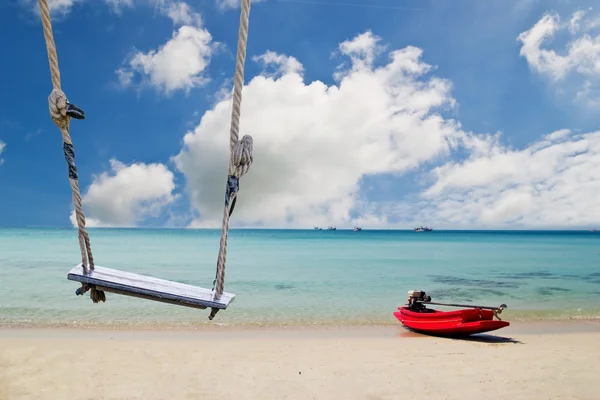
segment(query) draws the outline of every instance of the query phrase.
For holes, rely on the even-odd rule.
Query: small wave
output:
[[[101,330],[175,330],[257,328],[284,328],[321,327],[325,328],[338,327],[385,326],[398,326],[398,322],[392,314],[394,310],[390,310],[389,314],[359,315],[348,318],[333,317],[324,315],[314,316],[298,315],[285,318],[256,317],[255,319],[223,316],[220,321],[196,320],[74,320],[43,320],[15,318],[0,320],[0,328],[55,328]],[[575,309],[567,310],[515,310],[507,309],[502,314],[503,320],[520,323],[552,321],[600,321],[600,309],[594,310]]]

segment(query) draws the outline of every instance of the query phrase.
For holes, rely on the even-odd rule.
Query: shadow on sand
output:
[[[505,343],[520,344],[525,344],[520,341],[510,337],[506,337],[494,335],[484,334],[479,334],[477,335],[468,336],[460,337],[449,337],[449,339],[464,341],[478,342],[482,343],[499,344]]]
[[[416,332],[407,329],[399,334],[400,337],[409,338],[427,338],[427,337],[469,342],[474,342],[494,344],[502,344],[506,343],[517,344],[525,344],[520,341],[513,338],[487,334],[479,334],[467,336],[448,336],[428,334]]]

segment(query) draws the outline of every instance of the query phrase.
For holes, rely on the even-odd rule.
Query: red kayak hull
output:
[[[495,320],[492,310],[481,310],[476,308],[445,312],[432,309],[427,309],[422,312],[416,312],[406,307],[399,307],[398,311],[394,312],[395,317],[407,328],[417,332],[443,336],[462,336],[489,332],[509,326],[510,322]]]

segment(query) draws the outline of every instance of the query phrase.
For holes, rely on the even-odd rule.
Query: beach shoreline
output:
[[[277,313],[262,313],[247,315],[246,310],[235,309],[231,311],[223,311],[212,321],[208,321],[208,312],[178,314],[182,309],[173,308],[174,313],[164,318],[164,307],[155,314],[146,309],[144,313],[135,313],[132,309],[115,314],[114,310],[92,307],[88,314],[84,310],[56,315],[37,315],[33,318],[16,318],[10,315],[0,317],[0,329],[13,328],[22,329],[63,329],[151,330],[179,330],[226,329],[302,329],[307,328],[322,329],[352,327],[396,327],[400,324],[393,314],[393,307],[386,312],[377,311],[370,314],[365,313],[328,315],[293,315]],[[600,324],[600,310],[579,311],[575,314],[569,310],[509,310],[501,314],[502,319],[508,321],[514,326],[537,326],[545,324],[549,326],[562,326]],[[437,307],[444,311],[454,310],[453,308]]]
[[[405,329],[400,322],[388,324],[266,324],[230,324],[215,322],[208,323],[172,324],[168,323],[160,324],[108,324],[104,322],[98,323],[59,323],[55,324],[25,323],[10,323],[0,322],[0,338],[15,332],[22,332],[35,337],[36,333],[52,334],[56,335],[86,332],[98,333],[102,332],[158,333],[175,332],[195,334],[199,333],[239,335],[257,333],[272,335],[294,335],[298,334],[315,335],[363,335],[388,336],[394,332],[413,333]],[[584,333],[600,333],[600,319],[544,320],[514,322],[507,319],[512,325],[494,332],[512,335],[530,335]]]
[[[407,399],[450,400],[467,398],[544,400],[559,399],[596,400],[597,369],[600,365],[600,321],[561,321],[518,324],[469,339],[439,338],[407,331],[399,323],[395,326],[342,326],[274,327],[204,326],[199,329],[148,329],[0,328],[0,400],[51,399],[75,397],[79,399],[192,399],[209,398],[218,400],[261,399],[304,400],[308,399],[387,400]]]

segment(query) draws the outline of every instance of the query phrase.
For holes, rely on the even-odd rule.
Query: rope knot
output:
[[[240,177],[247,173],[253,161],[253,138],[249,135],[244,135],[241,139],[236,142],[232,150],[232,156],[230,170],[230,175],[234,175],[239,178]]]
[[[94,303],[103,302],[107,301],[106,300],[105,292],[101,290],[97,289],[95,285],[83,284],[82,285],[82,286],[76,290],[76,295],[81,295],[85,294],[88,290],[92,290],[90,292],[90,297]]]
[[[70,116],[67,115],[67,103],[68,103],[66,95],[61,90],[57,89],[53,89],[48,99],[49,103],[49,108],[51,117],[55,124],[61,129],[65,129],[68,127],[70,120]]]
[[[85,115],[84,111],[68,101],[65,93],[58,89],[53,89],[48,99],[49,103],[49,108],[51,117],[55,124],[62,130],[67,129],[71,118],[80,119],[85,119]]]

